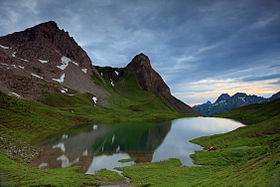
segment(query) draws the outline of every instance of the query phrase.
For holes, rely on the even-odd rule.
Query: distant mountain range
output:
[[[209,101],[203,104],[199,105],[196,105],[192,108],[199,112],[208,116],[212,116],[217,113],[223,112],[227,112],[232,109],[235,108],[251,104],[260,103],[271,101],[280,97],[280,92],[279,92],[268,98],[265,98],[260,96],[252,95],[248,95],[245,93],[237,93],[232,96],[226,93],[221,94],[218,98],[213,104]]]

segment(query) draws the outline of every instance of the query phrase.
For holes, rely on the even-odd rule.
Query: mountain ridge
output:
[[[193,106],[193,110],[194,109],[206,115],[211,116],[217,113],[223,112],[227,112],[232,109],[235,108],[248,105],[251,104],[262,103],[266,102],[271,101],[280,97],[280,91],[268,98],[260,97],[262,96],[252,95],[247,95],[246,93],[238,92],[231,96],[229,94],[225,93],[221,94],[214,103],[209,102],[198,105]]]
[[[104,75],[96,69],[86,52],[77,44],[73,37],[70,37],[69,33],[59,28],[57,24],[53,21],[49,21],[24,30],[19,32],[0,37],[0,59],[2,63],[0,65],[1,78],[0,85],[0,90],[8,94],[35,101],[40,102],[46,97],[52,94],[59,94],[72,95],[69,90],[73,89],[81,93],[89,93],[96,98],[97,104],[104,106],[111,106],[111,97],[123,97],[115,86],[114,82],[132,76],[136,79],[133,84],[138,84],[142,89],[155,95],[155,97],[161,97],[161,100],[165,100],[176,112],[183,113],[190,113],[199,115],[201,114],[171,95],[169,88],[158,73],[152,67],[149,58],[142,53],[135,56],[127,66],[123,68],[115,68],[107,67],[112,70],[105,72],[109,74]],[[118,88],[122,87],[119,84]]]

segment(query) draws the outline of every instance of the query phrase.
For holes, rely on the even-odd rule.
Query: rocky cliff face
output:
[[[169,88],[158,73],[152,69],[149,58],[145,55],[141,53],[133,58],[131,62],[126,66],[125,71],[127,73],[136,75],[136,79],[140,86],[145,90],[154,93],[159,93],[164,96],[167,96],[171,94]]]
[[[68,88],[76,89],[81,92],[88,92],[100,98],[100,101],[105,103],[106,99],[110,94],[103,88],[93,83],[92,78],[92,72],[104,82],[103,78],[99,74],[95,68],[93,67],[90,59],[86,53],[66,31],[60,30],[55,22],[50,21],[25,30],[21,32],[17,32],[6,36],[0,37],[0,67],[1,75],[0,90],[9,94],[16,94],[21,97],[33,100],[39,100],[43,93],[45,94],[59,92]]]
[[[152,67],[149,58],[145,55],[141,53],[133,58],[131,62],[124,68],[124,72],[128,74],[134,74],[139,85],[145,90],[151,92],[155,94],[158,94],[165,98],[169,103],[177,112],[184,113],[189,113],[196,114],[200,115],[200,113],[192,109],[192,108],[171,95],[169,87],[166,84],[161,77]]]

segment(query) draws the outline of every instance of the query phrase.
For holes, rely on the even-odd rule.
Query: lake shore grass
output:
[[[50,185],[73,184],[79,186],[85,184],[98,185],[115,182],[125,181],[126,180],[114,171],[103,170],[95,175],[86,175],[77,172],[77,167],[66,169],[43,169],[33,168],[28,165],[30,161],[37,158],[40,150],[35,145],[54,135],[64,132],[76,127],[87,124],[93,124],[138,121],[156,121],[169,120],[184,117],[191,117],[195,115],[184,114],[180,114],[173,111],[159,111],[152,109],[145,111],[136,111],[130,110],[124,107],[119,109],[117,106],[113,105],[110,107],[94,106],[91,100],[92,95],[84,94],[77,94],[69,99],[70,96],[52,95],[45,99],[45,104],[37,103],[30,101],[15,98],[7,95],[0,92],[0,101],[1,105],[0,112],[0,140],[1,144],[0,149],[1,152],[0,157],[0,185]],[[52,106],[51,103],[55,103],[59,106]]]
[[[219,117],[225,117],[235,119],[249,125],[224,134],[202,137],[190,141],[206,148],[201,151],[197,151],[191,156],[195,163],[204,166],[182,166],[178,159],[171,159],[167,161],[154,163],[144,163],[118,169],[122,171],[125,176],[131,179],[131,183],[135,185],[152,186],[280,186],[280,181],[280,99],[266,103],[236,109],[228,113],[219,114]],[[207,148],[214,146],[214,151],[207,152]],[[273,111],[273,114],[266,112]]]
[[[214,151],[209,152],[205,150],[198,151],[191,156],[196,164],[200,164],[205,166],[182,166],[178,159],[172,159],[162,162],[137,164],[129,167],[119,168],[125,176],[131,179],[131,185],[178,186],[274,186],[280,185],[280,168],[280,130],[279,121],[280,121],[279,106],[280,100],[276,101],[257,105],[252,108],[248,107],[237,109],[232,113],[219,114],[219,117],[225,117],[234,119],[249,125],[235,130],[228,133],[194,139],[192,142],[207,148],[214,146]],[[109,184],[122,182],[125,180],[114,171],[103,170],[95,175],[86,175],[77,172],[78,167],[51,169],[42,169],[29,167],[27,163],[38,156],[35,144],[40,142],[54,134],[59,134],[72,128],[81,125],[91,123],[107,123],[123,121],[151,121],[158,120],[158,116],[162,120],[179,118],[192,115],[186,115],[170,112],[165,114],[148,111],[147,113],[138,111],[134,113],[124,108],[121,111],[116,108],[94,107],[87,104],[80,103],[68,106],[52,107],[48,105],[31,102],[14,98],[1,93],[0,96],[2,106],[1,107],[0,119],[1,146],[0,177],[1,185],[46,185],[50,184],[56,186],[71,184],[75,186],[80,186],[84,184],[97,185]],[[11,151],[22,149],[25,146],[30,147],[22,157],[17,154],[7,154],[7,150]],[[267,114],[268,111],[273,111],[273,114]],[[15,149],[10,150],[9,146],[15,147]],[[81,95],[82,99],[89,96]]]
[[[130,159],[121,159],[117,161],[123,163],[128,162],[135,161],[137,159],[133,158],[128,158]]]

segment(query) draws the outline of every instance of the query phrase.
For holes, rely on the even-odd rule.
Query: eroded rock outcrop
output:
[[[139,85],[145,90],[163,96],[176,111],[182,113],[190,113],[200,115],[200,113],[192,109],[192,108],[171,95],[170,89],[161,77],[152,67],[149,58],[145,55],[141,53],[133,58],[131,62],[126,66],[124,71],[129,74],[134,74]]]

